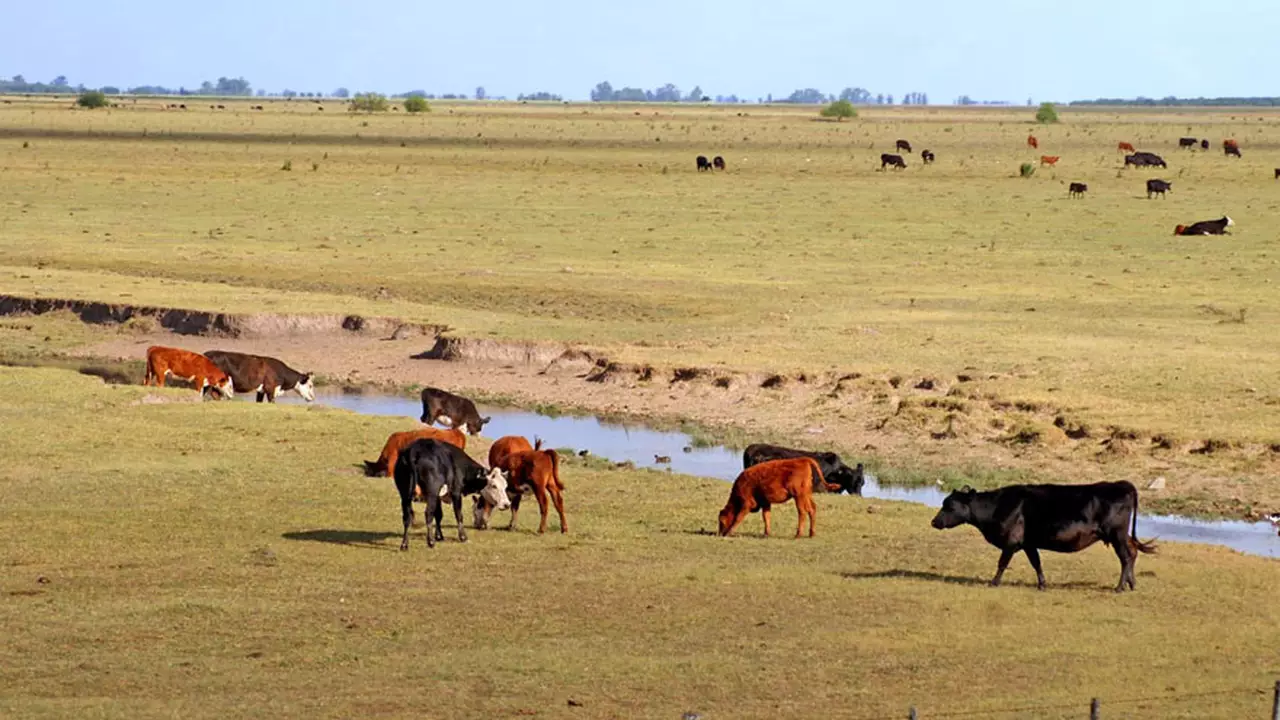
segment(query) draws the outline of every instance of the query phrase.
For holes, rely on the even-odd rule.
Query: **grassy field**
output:
[[[452,539],[430,552],[417,531],[409,553],[399,553],[399,502],[389,480],[364,478],[355,465],[374,456],[385,434],[413,421],[359,416],[318,407],[185,402],[191,391],[112,387],[65,371],[0,368],[0,426],[23,430],[0,434],[0,534],[9,539],[0,548],[0,715],[12,717],[229,717],[375,717],[424,713],[433,717],[675,718],[694,710],[708,718],[901,717],[915,704],[924,716],[1077,718],[1098,695],[1108,717],[1212,718],[1263,717],[1279,674],[1280,585],[1272,562],[1213,548],[1172,544],[1138,562],[1138,592],[1114,596],[1117,561],[1105,548],[1044,558],[1051,590],[1036,593],[1030,568],[1019,557],[1001,589],[985,588],[997,556],[971,529],[940,532],[928,528],[930,508],[821,496],[816,539],[790,540],[791,505],[776,514],[780,536],[764,541],[756,515],[731,540],[709,536],[729,488],[724,482],[569,465],[563,470],[572,535],[533,535],[534,514],[523,517],[521,532],[475,531],[465,546]]]

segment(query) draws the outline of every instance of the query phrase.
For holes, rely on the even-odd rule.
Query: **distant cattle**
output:
[[[935,159],[934,153],[927,149],[926,149],[921,152],[922,164],[932,164]]]
[[[432,548],[437,540],[444,540],[441,525],[443,513],[441,498],[448,497],[453,505],[458,531],[458,538],[462,543],[467,540],[462,517],[462,496],[479,493],[496,504],[498,509],[505,509],[509,504],[505,477],[499,469],[487,469],[473,460],[462,450],[448,443],[430,439],[414,441],[400,454],[393,471],[401,502],[404,527],[401,550],[408,550],[408,537],[414,514],[412,503],[415,486],[426,500],[427,544]]]
[[[809,537],[815,535],[816,505],[812,497],[813,473],[822,473],[813,458],[799,457],[769,461],[744,469],[735,479],[727,502],[718,517],[718,531],[721,536],[729,536],[750,512],[762,512],[765,537],[771,534],[771,506],[794,499],[799,517],[795,538],[801,537],[807,515],[809,522]]]
[[[1275,179],[1280,179],[1280,168],[1276,168],[1275,171]]]
[[[1209,139],[1202,139],[1200,143],[1201,150],[1208,150],[1210,146]]]
[[[236,393],[256,392],[256,401],[274,403],[278,392],[292,390],[309,403],[315,399],[314,379],[312,375],[297,372],[278,359],[229,351],[212,350],[204,353],[215,365],[232,377]]]
[[[377,461],[364,461],[366,475],[371,477],[392,476],[400,454],[415,441],[423,439],[433,439],[448,443],[464,450],[466,446],[466,438],[460,431],[452,429],[420,428],[415,430],[392,433],[385,442]],[[419,490],[414,487],[414,500],[422,501]]]
[[[1224,149],[1229,148],[1238,148],[1238,142],[1233,139],[1225,139],[1223,142]]]
[[[1149,199],[1157,195],[1165,198],[1165,193],[1171,189],[1172,183],[1164,181],[1160,179],[1149,179],[1146,183],[1146,187]]]
[[[513,452],[502,459],[501,465],[492,465],[506,473],[512,516],[508,529],[516,529],[522,495],[525,490],[532,490],[538,503],[541,517],[538,534],[545,533],[548,520],[548,496],[555,507],[560,520],[561,533],[568,532],[563,500],[564,485],[560,478],[558,454],[553,450],[532,449]]]
[[[1226,228],[1234,225],[1234,221],[1228,216],[1225,216],[1217,220],[1196,222],[1189,226],[1179,225],[1175,228],[1175,235],[1193,236],[1198,235],[1221,235],[1228,234]]]
[[[1138,494],[1132,483],[1121,481],[1079,485],[1015,485],[988,492],[977,492],[967,487],[949,494],[931,523],[935,529],[946,529],[968,524],[975,526],[989,543],[1001,549],[997,571],[990,584],[997,587],[1011,559],[1019,551],[1024,552],[1037,575],[1037,587],[1043,591],[1046,584],[1040,561],[1039,549],[1069,553],[1085,549],[1099,540],[1112,547],[1121,563],[1121,573],[1116,592],[1136,588],[1134,567],[1137,553],[1155,553],[1155,543],[1145,543],[1137,539]]]
[[[1087,184],[1083,183],[1073,182],[1069,184],[1069,197],[1082,197],[1088,190]]]
[[[901,139],[897,139],[895,145],[896,145],[895,149],[904,151],[908,153],[913,152],[911,144],[907,140]]]
[[[447,426],[459,429],[471,435],[478,435],[490,418],[480,416],[473,402],[466,398],[435,388],[428,387],[422,391],[421,396],[424,410],[420,418],[421,422],[428,425],[447,421]]]
[[[813,475],[813,490],[818,493],[833,492],[846,492],[857,495],[861,495],[865,480],[863,465],[859,462],[855,468],[849,468],[835,452],[811,452],[763,443],[750,445],[744,450],[743,459],[744,469],[773,460],[808,457],[817,463],[820,472]]]
[[[725,161],[722,156],[715,156],[712,161],[712,164],[715,170],[720,170],[722,171],[726,169],[726,165]]]
[[[1059,160],[1061,156],[1049,156],[1043,155],[1039,157],[1041,166],[1047,165],[1051,166],[1055,166]]]
[[[216,106],[218,110],[222,110],[226,109],[225,105],[219,104]]]
[[[1178,139],[1179,148],[1185,148],[1194,149],[1198,143],[1198,139],[1193,137],[1183,137]]]
[[[884,153],[880,157],[882,164],[881,168],[882,170],[887,166],[892,166],[899,169],[906,169],[906,163],[900,155]]]
[[[1235,145],[1224,147],[1224,155],[1229,156],[1233,156],[1238,158],[1242,157],[1239,147]]]
[[[1038,149],[1038,142],[1037,138],[1033,135],[1029,135],[1027,138],[1027,145],[1032,148]]]
[[[1150,166],[1155,167],[1167,168],[1167,165],[1161,157],[1153,153],[1147,152],[1137,152],[1133,154],[1125,156],[1125,167],[1133,166],[1138,167]]]
[[[1118,150],[1124,152],[1132,153],[1136,151],[1133,145],[1127,142],[1118,142]]]
[[[226,398],[232,398],[234,391],[233,382],[230,376],[205,356],[182,349],[160,346],[150,346],[146,353],[146,367],[143,384],[163,387],[168,376],[176,377],[192,383],[202,395],[206,386]]]
[[[696,163],[697,171],[701,172],[704,171],[709,171],[713,169],[712,165],[709,161],[706,156],[699,155],[696,159]]]

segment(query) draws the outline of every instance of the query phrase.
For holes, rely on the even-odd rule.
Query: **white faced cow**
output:
[[[297,372],[278,359],[229,351],[212,350],[205,353],[206,357],[233,379],[235,390],[239,392],[255,392],[257,402],[274,402],[277,395],[282,391],[292,390],[308,402],[315,400],[314,379],[312,375]]]

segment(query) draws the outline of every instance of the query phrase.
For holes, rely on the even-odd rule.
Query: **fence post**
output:
[[[1100,702],[1098,698],[1094,698],[1091,700],[1090,715],[1090,720],[1100,720]]]
[[[1272,716],[1272,720],[1280,720],[1280,680],[1276,681],[1273,701]]]
[[[918,720],[917,710],[914,706],[910,706],[909,711],[908,720]],[[1280,688],[1280,682],[1278,682],[1276,687]]]

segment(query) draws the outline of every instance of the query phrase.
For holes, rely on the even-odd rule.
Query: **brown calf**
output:
[[[541,449],[541,439],[536,440],[536,446],[531,446],[523,436],[505,436],[495,441],[490,447],[488,456],[490,469],[496,467],[505,469],[505,464],[508,457],[518,453]]]
[[[1136,152],[1136,150],[1132,144],[1127,142],[1118,142],[1118,150],[1121,151],[1132,153]]]
[[[170,375],[191,382],[202,395],[205,387],[211,387],[224,397],[229,399],[233,394],[233,386],[232,379],[205,356],[185,350],[161,346],[152,346],[147,349],[146,360],[146,369],[143,385],[155,384],[160,387],[164,386],[166,377]]]
[[[1046,165],[1053,166],[1057,163],[1061,156],[1051,156],[1043,155],[1039,157],[1041,166]]]
[[[454,429],[419,428],[415,430],[393,433],[388,438],[377,461],[364,461],[366,474],[371,477],[393,476],[396,463],[401,452],[418,439],[433,439],[448,443],[464,450],[466,443],[465,435],[461,431]],[[423,500],[420,489],[415,483],[413,500],[421,502]]]
[[[1038,149],[1038,142],[1037,138],[1033,135],[1029,135],[1027,139],[1027,143],[1029,147]]]
[[[562,533],[567,533],[567,522],[565,517],[562,492],[565,488],[558,474],[558,456],[555,451],[534,449],[507,455],[502,465],[491,465],[491,467],[499,467],[508,475],[508,492],[510,496],[512,516],[508,529],[515,530],[523,489],[532,488],[539,506],[541,518],[538,533],[545,533],[548,519],[548,492],[559,516]]]
[[[801,537],[807,513],[809,520],[809,536],[813,537],[815,532],[816,506],[812,498],[813,477],[822,477],[820,466],[811,458],[804,457],[769,461],[745,469],[735,480],[728,501],[719,515],[719,535],[729,536],[750,512],[761,511],[767,537],[771,531],[771,506],[794,498],[799,516],[796,538]]]

